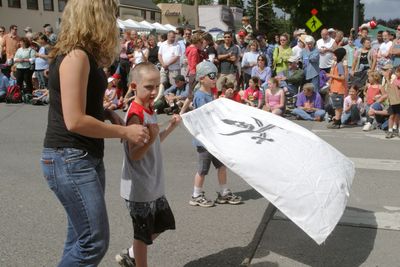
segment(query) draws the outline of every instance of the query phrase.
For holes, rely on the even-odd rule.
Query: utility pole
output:
[[[360,1],[360,0],[354,0],[353,11],[353,28],[355,31],[356,33],[358,30],[359,13]]]
[[[194,6],[196,14],[195,19],[195,28],[196,30],[200,29],[199,24],[199,13],[198,0],[194,0]]]
[[[260,30],[259,29],[259,0],[256,0],[256,15],[255,13],[256,17],[256,31]]]
[[[255,9],[256,13],[255,15],[256,17],[256,29],[258,32],[259,28],[259,9],[261,9],[261,8],[266,6],[269,5],[273,4],[272,1],[266,2],[268,3],[262,4],[263,5],[259,6],[259,0],[256,0],[256,11]]]

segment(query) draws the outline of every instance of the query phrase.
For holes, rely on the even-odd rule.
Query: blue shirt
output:
[[[38,57],[35,60],[35,70],[45,70],[49,68],[48,60],[44,58]],[[44,47],[40,47],[39,52],[37,53],[41,54],[46,55],[48,54],[46,48]]]
[[[194,94],[193,103],[193,107],[196,109],[212,101],[213,101],[213,97],[211,93],[204,92],[200,90],[197,90]],[[198,147],[202,147],[204,146],[201,142],[196,139],[193,139],[193,146]]]
[[[189,95],[189,84],[185,83],[184,87],[180,88],[179,88],[175,85],[171,86],[171,87],[164,91],[164,96],[168,95],[169,94],[174,94],[176,96],[180,96],[183,98],[181,99],[186,99]]]
[[[8,79],[4,74],[0,73],[0,96],[1,94],[1,93],[5,93],[7,92],[7,88],[9,85],[9,81]]]

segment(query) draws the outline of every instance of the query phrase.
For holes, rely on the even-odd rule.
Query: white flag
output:
[[[190,133],[196,138],[203,143],[207,150],[243,179],[267,199],[319,244],[323,242],[333,230],[343,214],[349,195],[350,189],[355,172],[354,164],[346,157],[333,147],[311,132],[296,124],[279,116],[226,99],[220,98],[182,116],[184,124]]]

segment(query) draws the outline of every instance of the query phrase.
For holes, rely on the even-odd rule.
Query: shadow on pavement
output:
[[[314,241],[292,222],[288,220],[271,220],[271,215],[274,211],[274,207],[270,204],[264,213],[261,222],[256,231],[251,242],[245,247],[237,247],[229,248],[208,256],[195,260],[184,265],[186,267],[204,267],[208,266],[219,267],[247,266],[256,267],[265,267],[294,266],[299,263],[310,266],[339,267],[348,267],[359,266],[365,262],[373,249],[377,230],[378,229],[345,225],[338,225],[324,243],[319,246]],[[374,218],[373,212],[354,208],[348,206],[348,210],[367,213]],[[253,194],[250,192],[244,191],[244,196]],[[251,265],[249,265],[249,259],[250,257]]]
[[[271,216],[275,211],[275,207],[269,204],[267,208],[264,213],[260,223],[256,230],[251,242],[245,247],[238,247],[228,248],[219,252],[207,256],[187,263],[184,267],[205,267],[209,266],[216,267],[226,267],[243,266],[247,266],[249,261],[253,256],[255,251],[259,244],[267,226],[269,220],[273,217]],[[242,194],[251,196],[250,195],[255,197],[254,193],[260,195],[254,190],[248,190],[236,193],[241,196],[243,196]],[[270,252],[265,251],[265,257]],[[275,267],[277,265],[270,265],[271,267]]]
[[[250,189],[243,191],[239,192],[235,192],[235,194],[242,197],[242,201],[255,200],[262,198],[264,197],[254,189]]]
[[[293,222],[286,220],[272,220],[269,224],[263,239],[252,262],[251,267],[271,266],[269,262],[285,262],[290,265],[281,264],[280,266],[290,266],[296,263],[301,263],[308,266],[341,267],[359,266],[366,261],[374,247],[375,240],[377,232],[377,228],[364,227],[345,225],[338,225],[324,243],[319,246],[299,228]],[[363,213],[374,219],[376,225],[374,213],[370,211],[348,207],[347,210]],[[263,258],[265,253],[259,251],[264,251],[269,252],[268,259]]]

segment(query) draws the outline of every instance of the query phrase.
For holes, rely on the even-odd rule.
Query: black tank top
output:
[[[60,82],[59,71],[60,65],[66,55],[61,56],[57,56],[51,63],[49,67],[49,75],[48,86],[50,98],[48,117],[48,124],[44,143],[44,147],[49,148],[74,148],[81,149],[98,158],[103,158],[104,152],[104,139],[92,138],[73,133],[67,130],[64,120],[61,103]],[[86,53],[88,56],[90,64],[90,69],[87,88],[86,114],[95,118],[101,121],[104,121],[103,98],[107,85],[107,81],[104,71],[99,67],[94,59],[90,54]]]

